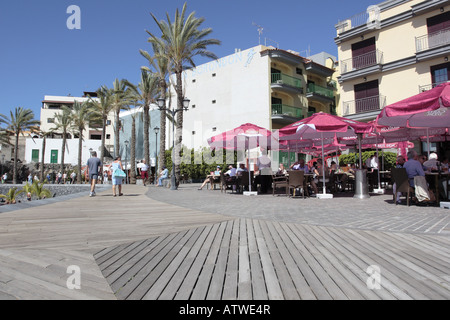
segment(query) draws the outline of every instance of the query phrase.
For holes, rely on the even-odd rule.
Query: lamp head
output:
[[[164,109],[166,103],[165,99],[159,98],[158,100],[157,98],[157,102],[159,109]]]

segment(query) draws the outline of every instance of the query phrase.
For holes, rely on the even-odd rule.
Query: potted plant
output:
[[[11,187],[6,195],[0,194],[0,198],[4,198],[6,202],[6,204],[16,204],[16,199],[18,195],[24,192],[23,189],[19,191],[16,190],[19,188],[15,187]]]

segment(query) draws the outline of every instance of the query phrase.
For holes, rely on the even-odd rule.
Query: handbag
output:
[[[114,170],[113,175],[114,178],[126,178],[126,174],[122,169],[118,168]]]

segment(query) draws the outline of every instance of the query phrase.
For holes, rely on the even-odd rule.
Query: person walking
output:
[[[102,163],[100,159],[98,158],[97,157],[97,153],[92,151],[92,155],[90,159],[88,159],[87,164],[87,168],[88,174],[91,184],[91,188],[90,197],[94,197],[96,195],[95,190],[95,188],[99,175],[100,168],[102,167]]]
[[[116,186],[118,186],[119,196],[123,196],[122,190],[123,178],[116,175],[115,173],[116,169],[118,171],[122,171],[123,170],[123,166],[121,162],[121,157],[116,157],[111,166],[112,184],[113,196],[116,197],[117,195],[116,190]]]
[[[142,160],[142,163],[140,169],[141,177],[143,181],[143,185],[146,186],[147,181],[149,178],[148,172],[149,168],[149,167],[145,160]]]

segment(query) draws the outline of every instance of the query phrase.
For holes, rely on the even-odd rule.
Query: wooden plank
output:
[[[237,286],[238,291],[237,298],[239,300],[252,300],[252,282],[250,264],[249,246],[248,241],[247,221],[244,219],[239,219],[239,249],[238,282]]]
[[[218,236],[218,231],[221,224],[213,224],[207,238],[202,245],[192,265],[188,273],[185,277],[179,289],[174,298],[174,300],[189,300],[197,284],[200,277],[200,274],[206,262],[207,257],[211,250],[213,250],[215,240]]]
[[[234,221],[228,221],[225,232],[223,236],[221,244],[215,265],[213,273],[211,278],[210,285],[206,298],[208,300],[220,300],[222,297],[223,284],[224,282],[227,263],[228,262],[229,250]]]
[[[247,232],[249,259],[250,269],[252,288],[252,295],[254,300],[268,300],[267,288],[266,285],[260,257],[253,225],[254,220],[246,219]]]
[[[222,222],[219,226],[218,230],[214,239],[203,266],[198,277],[198,280],[193,289],[191,297],[192,300],[205,300],[208,293],[213,272],[214,272],[218,255],[220,251],[222,242],[225,236],[225,232],[228,226],[228,222]]]
[[[225,277],[222,292],[222,300],[237,300],[238,278],[238,271],[239,249],[240,219],[233,221],[233,226],[231,234],[227,265],[225,273]]]
[[[262,233],[261,228],[258,221],[254,221],[254,230],[257,244],[260,256],[262,268],[264,275],[266,283],[267,288],[268,296],[270,300],[280,300],[284,299],[283,293],[281,288],[279,282],[276,272],[271,259],[269,251],[266,245],[264,237]]]

